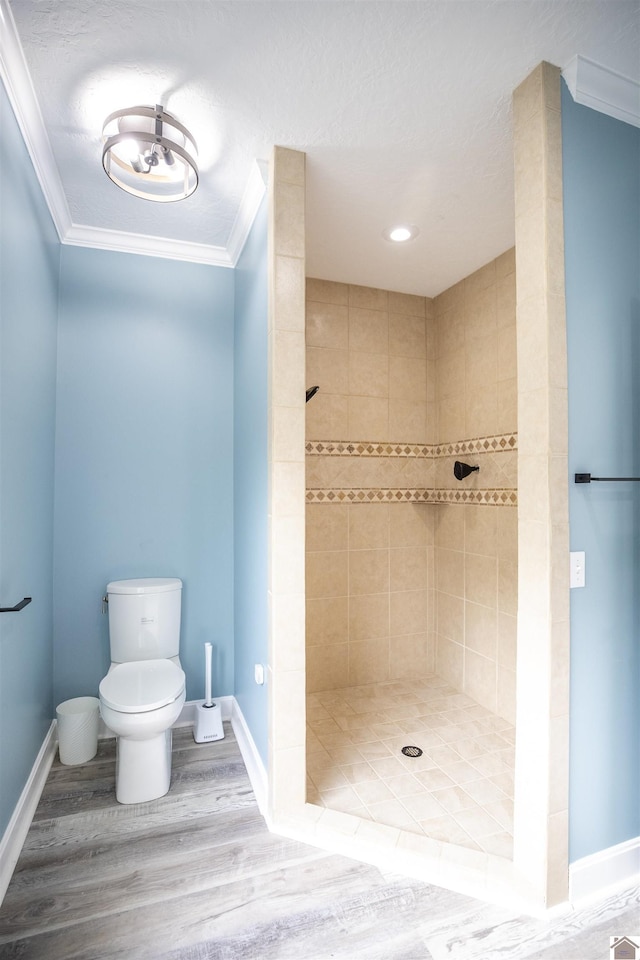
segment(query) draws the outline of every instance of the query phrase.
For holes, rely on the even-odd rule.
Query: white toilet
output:
[[[121,803],[139,803],[159,798],[168,792],[171,778],[172,725],[179,716],[185,700],[185,675],[180,666],[179,649],[182,581],[176,578],[145,578],[110,582],[107,587],[111,665],[108,673],[99,686],[100,712],[107,727],[117,736],[116,799]]]

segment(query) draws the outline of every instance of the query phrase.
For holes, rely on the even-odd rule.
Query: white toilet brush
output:
[[[208,642],[205,645],[205,701],[196,703],[196,713],[193,733],[195,742],[200,743],[214,741],[224,738],[220,704],[215,703],[212,698],[212,644]]]

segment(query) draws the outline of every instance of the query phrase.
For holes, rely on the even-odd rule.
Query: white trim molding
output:
[[[0,0],[0,77],[3,82],[57,232],[62,242],[72,223],[69,209],[33,85],[26,62],[8,0]]]
[[[265,163],[257,160],[253,165],[226,247],[132,233],[73,223],[65,193],[8,0],[0,0],[0,74],[60,240],[64,244],[165,258],[231,268],[235,267],[265,193]]]
[[[640,882],[640,836],[582,858],[569,865],[569,877],[570,899],[573,905],[592,898],[603,896],[607,890],[633,885]]]
[[[3,900],[24,843],[56,752],[57,745],[56,732],[56,723],[54,719],[51,724],[33,765],[31,772],[0,842],[0,906]]]
[[[257,748],[243,714],[235,698],[231,698],[233,703],[233,709],[231,719],[232,726],[256,799],[260,813],[265,819],[270,829],[272,829],[267,815],[268,799],[268,780],[266,768]]]
[[[640,83],[586,58],[578,55],[574,57],[562,71],[562,75],[575,101],[617,119],[635,126],[640,126]]]

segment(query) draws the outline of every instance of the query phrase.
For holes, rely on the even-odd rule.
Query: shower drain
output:
[[[406,756],[415,758],[421,756],[423,752],[419,747],[415,746],[406,746],[401,749],[402,754]]]

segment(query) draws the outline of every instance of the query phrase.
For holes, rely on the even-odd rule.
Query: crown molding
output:
[[[115,251],[119,252],[186,261],[229,268],[235,265],[229,256],[226,248],[148,235],[130,233],[85,225],[72,224],[61,239],[63,244]]]
[[[239,209],[226,247],[131,233],[73,223],[59,173],[8,0],[0,0],[0,74],[61,243],[71,245],[180,260],[224,267],[235,267],[265,192],[265,163],[257,160],[252,167]]]
[[[578,55],[574,57],[562,71],[562,75],[575,101],[614,118],[635,126],[640,127],[640,83],[586,58]]]
[[[266,186],[268,178],[268,165],[265,161],[255,160],[252,166],[238,212],[228,239],[227,251],[233,266],[237,263],[248,236],[252,225],[266,191]]]
[[[72,224],[69,209],[35,92],[28,69],[8,0],[0,0],[0,74],[52,218],[61,241]]]

